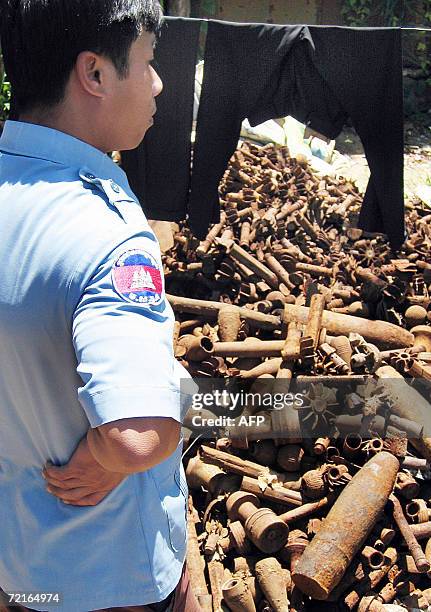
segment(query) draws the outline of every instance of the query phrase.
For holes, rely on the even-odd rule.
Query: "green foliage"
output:
[[[344,0],[341,12],[347,24],[347,25],[360,27],[374,25],[394,27],[402,24],[404,13],[404,0]]]
[[[403,0],[343,0],[341,13],[347,25],[356,27],[375,26],[398,27],[407,23],[420,24],[426,27],[431,27],[431,0],[420,0],[408,3]],[[427,85],[431,86],[431,45],[427,32],[416,31],[411,35],[415,37],[414,50],[414,58],[409,48],[406,59],[421,70]]]
[[[344,0],[342,8],[341,13],[344,18],[349,26],[362,26],[367,23],[369,17],[371,12],[371,0]]]
[[[418,63],[422,72],[426,77],[426,82],[427,86],[431,86],[431,60],[430,55],[431,49],[426,37],[427,32],[422,31],[417,33],[419,40],[417,44],[416,43],[417,59]]]

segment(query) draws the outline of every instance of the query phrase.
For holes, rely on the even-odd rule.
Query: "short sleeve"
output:
[[[172,342],[174,318],[172,309],[165,298],[163,272],[158,243],[149,237],[138,236],[124,242],[103,259],[87,286],[75,310],[73,318],[73,341],[78,363],[77,371],[84,384],[78,391],[78,396],[92,427],[123,418],[140,417],[170,417],[182,423],[184,408],[181,393],[181,376],[173,352]],[[189,376],[185,369],[180,367],[185,378]]]

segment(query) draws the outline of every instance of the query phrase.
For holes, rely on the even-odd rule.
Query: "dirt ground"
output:
[[[406,197],[410,200],[414,198],[417,187],[421,184],[431,186],[431,112],[405,122],[404,188]],[[362,144],[353,128],[346,128],[336,141],[336,149],[338,153],[334,164],[340,173],[353,179],[360,190],[364,191],[368,182],[369,174],[368,166],[364,156]]]

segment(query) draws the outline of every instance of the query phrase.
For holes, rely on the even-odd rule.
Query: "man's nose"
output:
[[[152,88],[154,97],[158,96],[162,91],[163,89],[163,83],[155,69],[152,66],[151,68],[153,75],[153,83]]]

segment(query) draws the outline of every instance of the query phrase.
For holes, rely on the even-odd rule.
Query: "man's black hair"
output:
[[[159,34],[162,20],[162,11],[158,0],[0,0],[0,35],[5,68],[11,83],[14,109],[20,113],[37,108],[50,108],[63,100],[66,85],[79,53],[86,50],[101,54],[112,61],[120,77],[125,78],[128,73],[129,52],[132,44],[143,30]]]

